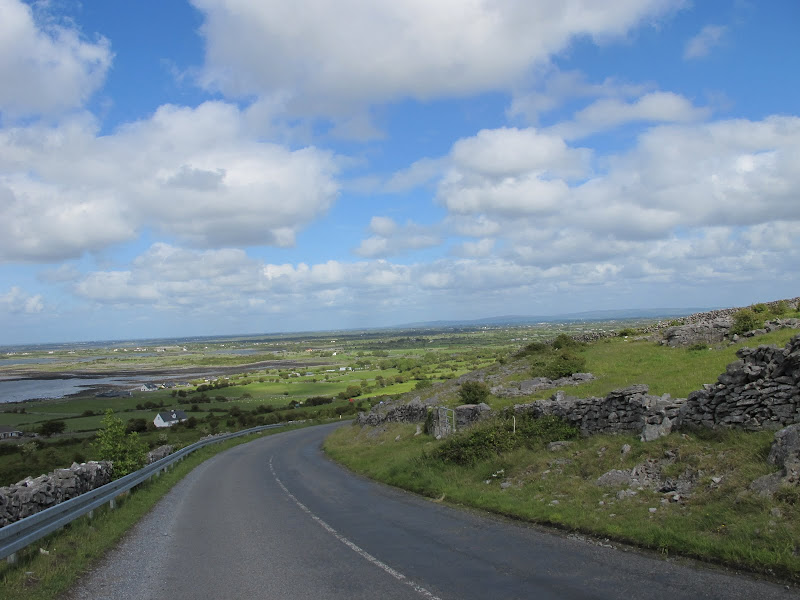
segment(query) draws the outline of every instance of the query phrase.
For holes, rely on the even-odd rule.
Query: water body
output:
[[[122,389],[132,389],[139,386],[144,380],[165,379],[161,377],[139,377],[135,378],[125,377],[106,377],[104,378],[86,378],[48,379],[0,380],[0,403],[18,402],[35,399],[56,399],[84,391],[90,387],[107,385],[120,387]]]

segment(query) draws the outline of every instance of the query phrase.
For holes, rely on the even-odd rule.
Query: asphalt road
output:
[[[591,542],[444,506],[355,476],[327,459],[319,447],[332,425],[281,433],[233,448],[204,463],[178,484],[108,557],[69,594],[69,599],[378,599],[633,599],[667,599],[694,598],[747,599],[796,598],[796,591],[718,570],[691,567],[635,552],[626,552]]]

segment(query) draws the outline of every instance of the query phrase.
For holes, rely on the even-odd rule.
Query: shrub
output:
[[[785,300],[781,300],[774,305],[771,310],[772,315],[776,317],[780,317],[785,315],[790,312],[790,308],[788,304]]]
[[[478,404],[485,401],[489,395],[490,391],[488,387],[485,383],[473,381],[467,381],[462,384],[458,392],[458,396],[464,404]]]
[[[534,377],[545,377],[549,379],[557,379],[571,375],[585,370],[585,359],[581,356],[567,349],[538,355],[532,359],[531,375]]]
[[[553,341],[551,345],[554,349],[576,348],[581,346],[581,343],[576,340],[570,336],[562,333],[557,336]]]
[[[305,400],[305,406],[317,406],[321,405],[330,404],[334,401],[332,397],[318,396],[310,397]]]
[[[519,350],[518,356],[524,356],[538,354],[546,352],[551,348],[547,344],[540,342],[532,342]]]
[[[739,335],[758,328],[762,326],[764,321],[763,317],[759,317],[753,310],[747,309],[741,309],[733,315],[734,322],[730,332],[732,334],[739,334]]]
[[[551,441],[573,439],[578,435],[577,430],[555,416],[547,416],[537,419],[522,416],[516,420],[516,433],[511,420],[499,418],[479,424],[465,431],[452,435],[433,453],[433,457],[443,461],[463,465],[471,465],[479,461],[522,447],[535,448]]]
[[[633,336],[638,334],[638,331],[633,328],[627,327],[622,329],[618,332],[618,336],[621,337]]]
[[[147,421],[143,418],[136,418],[134,419],[129,419],[126,425],[125,429],[126,433],[137,432],[147,432]]]

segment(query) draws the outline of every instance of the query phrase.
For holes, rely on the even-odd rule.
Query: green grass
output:
[[[556,454],[542,448],[520,449],[466,466],[457,466],[435,458],[441,442],[424,435],[414,436],[415,425],[390,425],[385,430],[355,427],[336,430],[325,442],[326,453],[353,470],[383,482],[455,504],[465,505],[512,517],[634,544],[660,552],[695,557],[763,573],[771,572],[800,582],[800,503],[789,493],[784,500],[772,500],[744,491],[752,480],[771,471],[765,460],[773,434],[768,433],[729,432],[699,435],[675,434],[645,445],[634,436],[597,436],[579,440],[572,446]],[[689,499],[662,504],[663,494],[644,489],[631,498],[617,500],[616,490],[595,485],[596,478],[611,469],[629,469],[649,458],[662,459],[666,450],[677,453],[676,462],[667,468],[676,475],[689,468],[700,474],[698,484]],[[624,458],[619,450],[626,443],[633,447]],[[503,480],[512,484],[507,490],[499,487]],[[721,477],[719,485],[711,477]]]
[[[723,432],[676,433],[651,443],[640,443],[638,436],[595,436],[579,440],[567,449],[556,454],[540,447],[514,449],[462,467],[445,461],[439,450],[446,442],[415,434],[416,425],[390,425],[377,428],[346,428],[338,430],[324,442],[326,451],[336,460],[369,477],[440,500],[470,506],[517,518],[630,543],[663,553],[695,557],[753,571],[800,581],[800,491],[787,488],[771,499],[747,491],[751,481],[772,471],[766,459],[774,433]],[[651,393],[685,397],[705,383],[714,383],[740,347],[773,344],[783,347],[798,331],[782,330],[735,344],[708,349],[669,348],[644,340],[605,339],[580,349],[588,368],[598,379],[584,385],[565,388],[568,394],[580,397],[603,396],[614,389],[640,383],[649,384]],[[695,474],[698,482],[690,496],[673,503],[663,494],[644,489],[631,498],[617,499],[616,490],[596,486],[596,479],[611,469],[630,469],[648,459],[661,460],[667,451],[677,457],[665,470],[673,478],[689,471]],[[524,402],[526,398],[490,398],[490,404],[496,409],[509,404]],[[555,390],[548,390],[527,398],[549,397]],[[633,449],[624,457],[619,451],[625,443]],[[499,488],[502,480],[512,484],[506,489]]]
[[[587,346],[578,351],[586,360],[586,370],[596,376],[596,380],[577,386],[571,386],[562,388],[570,395],[584,398],[592,396],[603,397],[611,391],[634,384],[648,384],[651,394],[660,395],[667,393],[676,398],[685,398],[691,392],[702,388],[704,383],[714,383],[729,363],[737,360],[735,353],[740,347],[773,344],[783,347],[798,331],[787,329],[748,339],[732,345],[726,345],[705,350],[692,350],[658,345],[651,341],[616,338],[608,338]],[[496,399],[490,405],[497,407],[524,402],[524,398]],[[542,390],[528,398],[532,399],[549,398],[555,390]],[[530,376],[522,374],[515,379],[524,379]]]
[[[121,500],[116,510],[96,510],[94,519],[81,518],[59,531],[37,542],[19,553],[19,561],[11,566],[5,561],[0,562],[0,598],[24,598],[28,600],[48,600],[66,592],[104,553],[114,546],[131,527],[152,508],[155,503],[196,466],[216,454],[232,447],[261,437],[293,429],[300,426],[288,427],[225,441],[198,450],[160,477],[143,484]],[[48,551],[49,555],[39,554],[39,547]]]

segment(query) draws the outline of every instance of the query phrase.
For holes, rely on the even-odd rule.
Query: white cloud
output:
[[[0,194],[6,201],[0,204],[0,260],[49,261],[73,257],[131,239],[147,227],[199,247],[265,245],[292,246],[298,230],[325,213],[338,195],[338,186],[334,179],[339,167],[333,154],[312,147],[296,150],[252,138],[241,112],[232,105],[210,101],[195,108],[163,106],[150,118],[132,123],[109,135],[98,136],[96,123],[82,114],[55,126],[34,125],[0,130]]]
[[[540,116],[561,107],[566,101],[578,98],[611,98],[621,101],[627,98],[636,98],[654,90],[655,85],[648,83],[631,83],[608,78],[598,84],[587,81],[585,74],[579,71],[561,71],[548,64],[546,71],[535,79],[536,88],[530,89],[514,90],[511,103],[506,113],[510,117],[520,117],[532,124],[538,123]]]
[[[451,152],[452,166],[445,174],[438,186],[437,198],[452,214],[468,214],[483,213],[507,216],[520,215],[547,215],[557,212],[569,194],[569,188],[565,178],[579,176],[585,173],[590,154],[586,149],[568,148],[561,138],[529,129],[502,128],[494,130],[483,130],[473,137],[460,140],[455,143]]]
[[[44,308],[43,300],[41,295],[31,295],[16,286],[12,286],[7,294],[0,294],[0,309],[4,312],[14,314],[37,314],[43,312]]]
[[[688,41],[684,49],[684,59],[694,59],[706,57],[712,48],[718,46],[722,41],[727,32],[727,27],[718,25],[707,25],[695,36]]]
[[[668,123],[672,122],[679,123],[701,121],[709,116],[709,109],[695,107],[685,97],[669,92],[653,92],[644,95],[631,102],[627,102],[614,98],[599,99],[575,114],[573,121],[560,123],[548,130],[554,134],[562,136],[567,139],[574,139],[614,128],[624,124],[633,122]]]
[[[473,242],[465,242],[455,249],[453,253],[459,256],[477,258],[486,257],[490,256],[495,245],[495,240],[488,238],[484,238]]]
[[[405,98],[433,99],[508,88],[580,35],[604,38],[622,35],[646,19],[659,17],[682,4],[677,0],[624,0],[604,5],[590,0],[553,0],[546,2],[441,0],[435,3],[413,0],[400,3],[388,0],[345,0],[334,3],[300,0],[290,5],[277,0],[254,3],[247,0],[193,0],[193,4],[205,15],[206,61],[202,83],[235,97],[276,97],[297,115],[347,116],[370,104]]]
[[[356,255],[368,258],[386,257],[401,254],[408,251],[436,246],[441,243],[441,238],[434,228],[423,226],[409,222],[402,226],[398,225],[392,218],[377,216],[371,219],[369,228],[373,235],[366,239],[353,251]]]
[[[108,41],[101,37],[93,42],[86,40],[74,26],[55,24],[44,11],[37,22],[30,6],[17,0],[0,0],[0,82],[0,114],[15,116],[55,113],[81,106],[102,84],[112,61],[112,55]],[[45,10],[41,4],[37,4],[36,9]]]

